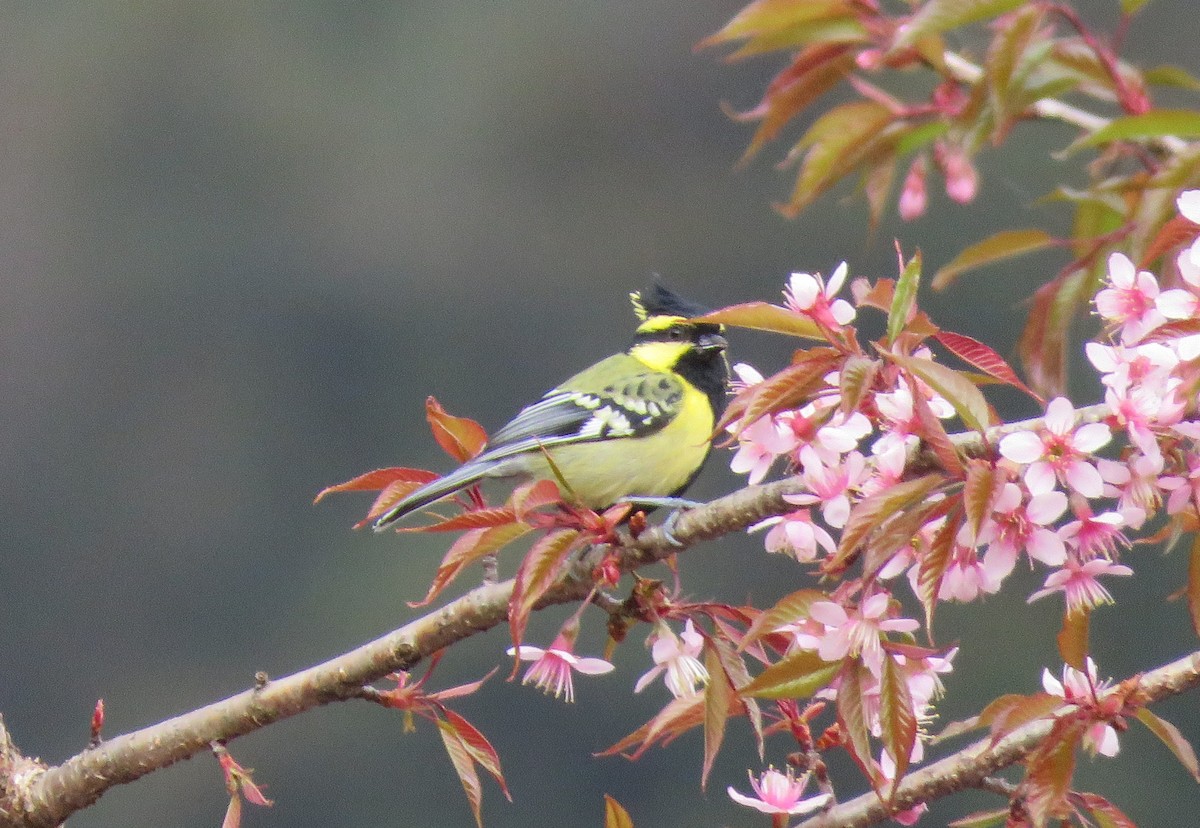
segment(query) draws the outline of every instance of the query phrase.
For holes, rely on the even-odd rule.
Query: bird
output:
[[[372,528],[382,530],[408,515],[486,479],[560,480],[576,504],[598,511],[623,501],[654,506],[674,502],[698,475],[709,454],[714,429],[726,406],[729,375],[723,325],[693,320],[709,311],[657,282],[648,289],[629,294],[639,322],[630,348],[599,361],[554,387],[491,435],[480,453],[456,469],[413,490],[376,519]]]

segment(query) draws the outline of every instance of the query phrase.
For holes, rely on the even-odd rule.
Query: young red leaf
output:
[[[902,669],[897,664],[895,658],[890,655],[884,658],[882,674],[880,678],[880,713],[881,741],[896,763],[896,772],[891,784],[893,796],[908,767],[911,754],[917,738],[918,724],[914,709],[912,696]]]
[[[553,480],[543,479],[520,485],[514,490],[507,501],[507,506],[513,510],[517,518],[522,520],[530,513],[546,506],[562,503],[562,496],[557,485]]]
[[[773,699],[794,699],[810,697],[830,683],[842,667],[843,662],[826,662],[814,651],[796,650],[765,669],[747,685],[737,688],[740,695]]]
[[[1086,610],[1081,610],[1076,612],[1065,611],[1062,627],[1056,637],[1059,653],[1065,663],[1078,670],[1085,671],[1085,664],[1089,648],[1088,641],[1090,613]]]
[[[1063,698],[1042,692],[1030,695],[1008,694],[995,699],[984,708],[978,718],[979,724],[989,727],[992,747],[1010,733],[1029,722],[1046,718],[1064,705]]]
[[[882,364],[879,361],[856,355],[852,355],[845,360],[839,373],[840,410],[847,415],[858,409],[860,404],[872,387]]]
[[[447,532],[496,527],[512,523],[518,518],[510,507],[489,507],[466,511],[458,515],[428,525],[411,527],[403,527],[397,530],[401,532]]]
[[[240,795],[235,794],[230,796],[230,801],[222,823],[222,828],[240,828],[241,824],[242,808],[242,800]]]
[[[736,697],[722,667],[719,657],[713,648],[706,648],[705,662],[709,675],[709,680],[704,690],[704,755],[702,767],[701,790],[705,791],[708,778],[722,743],[733,702]]]
[[[846,525],[835,557],[822,568],[832,573],[840,572],[849,562],[867,536],[895,514],[922,501],[945,480],[941,474],[929,474],[922,477],[898,483],[865,498],[854,506]]]
[[[439,476],[431,471],[401,467],[375,469],[343,483],[327,487],[319,492],[313,502],[318,503],[326,496],[333,493],[353,491],[380,491],[397,482],[403,482],[419,485],[435,480]]]
[[[825,339],[817,325],[807,317],[782,307],[760,301],[756,301],[731,306],[717,310],[696,318],[696,321],[727,325],[734,327],[820,340]]]
[[[887,129],[899,117],[886,105],[870,100],[857,100],[831,107],[817,119],[793,149],[793,153],[807,149],[788,204],[776,206],[785,216],[794,217],[855,168],[871,151],[886,139]]]
[[[918,435],[932,451],[942,468],[956,478],[961,478],[965,473],[964,460],[941,421],[934,413],[925,394],[916,393],[912,398],[913,409],[919,425]],[[909,377],[910,387],[916,387],[916,383]],[[966,380],[969,387],[976,388],[973,384]]]
[[[1073,792],[1068,796],[1073,805],[1087,811],[1096,821],[1099,828],[1137,828],[1137,824],[1111,802],[1098,794],[1083,792]]]
[[[629,814],[614,798],[605,793],[605,815],[604,828],[634,828],[634,824]]]
[[[841,357],[832,348],[822,348],[801,352],[796,363],[744,390],[730,402],[727,410],[715,428],[718,433],[731,423],[738,423],[735,434],[765,415],[796,407],[810,396],[815,390],[823,385],[825,376],[836,367]]]
[[[457,461],[461,463],[473,458],[482,451],[487,441],[486,431],[474,420],[448,414],[433,396],[426,399],[426,415],[435,439],[444,451]]]
[[[1043,230],[1034,229],[1003,231],[965,248],[952,260],[937,271],[932,279],[932,287],[936,290],[943,290],[951,284],[964,272],[1011,257],[1041,250],[1055,244],[1055,239]]]
[[[1072,718],[1058,720],[1049,734],[1039,747],[1027,760],[1027,775],[1021,786],[1025,796],[1025,804],[1032,824],[1036,826],[1047,826],[1051,819],[1064,816],[1069,812],[1067,797],[1076,762],[1077,749],[1087,726],[1087,722]]]
[[[769,609],[759,614],[741,639],[738,649],[743,650],[762,635],[771,633],[786,624],[808,618],[809,609],[814,602],[828,598],[823,591],[811,588],[804,588],[785,596]]]
[[[870,742],[870,733],[865,698],[865,689],[870,682],[869,670],[859,662],[847,662],[837,694],[837,720],[848,741],[846,747],[852,757],[872,786],[882,796],[881,787],[884,781],[873,758]]]
[[[932,634],[933,624],[942,579],[952,560],[957,534],[965,518],[961,503],[956,503],[948,514],[946,521],[934,534],[928,550],[920,557],[918,571],[917,592],[925,614],[926,629]],[[960,500],[962,495],[954,495],[954,500]]]
[[[484,556],[498,551],[516,539],[531,531],[532,527],[523,523],[510,523],[484,529],[476,529],[466,532],[455,541],[445,555],[425,597],[421,601],[407,602],[409,606],[415,608],[427,606],[465,567]]]
[[[715,664],[722,672],[730,687],[735,688],[744,686],[751,681],[751,677],[741,656],[735,648],[733,641],[723,630],[723,626],[718,620],[714,625],[714,633],[708,640],[706,655],[710,653],[715,656]],[[760,759],[763,757],[765,748],[762,714],[756,699],[738,696],[739,703],[728,715],[735,715],[738,708],[745,713],[753,731]],[[712,678],[715,674],[710,664],[707,668]]]
[[[471,753],[453,726],[448,722],[439,719],[437,723],[443,743],[468,800],[478,828],[483,828],[482,815],[482,787]]]
[[[698,693],[691,696],[674,699],[656,715],[653,719],[605,750],[595,754],[599,756],[624,755],[631,760],[636,760],[656,743],[668,744],[681,734],[703,724],[705,711],[705,702],[703,694]],[[635,748],[631,753],[627,753],[631,748]]]
[[[440,712],[446,717],[446,721],[453,729],[465,750],[470,754],[471,758],[487,771],[497,782],[506,798],[511,802],[512,797],[507,787],[501,768],[498,754],[487,738],[465,718],[446,707],[439,705]]]
[[[386,486],[375,499],[369,509],[364,519],[355,524],[354,529],[361,528],[387,512],[398,502],[423,484],[405,480],[396,480]]]
[[[963,492],[963,506],[967,524],[970,528],[972,539],[977,538],[985,520],[990,516],[993,504],[1006,479],[989,460],[976,460],[967,461],[965,482]]]
[[[1200,768],[1194,748],[1177,727],[1143,707],[1136,712],[1136,718],[1144,725],[1168,747],[1192,778],[1200,784]]]
[[[514,646],[520,644],[529,615],[540,598],[553,583],[565,558],[575,547],[576,540],[580,537],[580,532],[573,529],[552,531],[534,544],[524,558],[517,573],[509,607],[509,620],[511,635]]]
[[[1169,251],[1193,241],[1200,232],[1200,227],[1183,216],[1174,216],[1164,224],[1150,242],[1145,252],[1141,258],[1140,268],[1148,268],[1160,257]]]
[[[889,352],[886,356],[899,366],[915,375],[948,401],[968,428],[982,432],[990,425],[991,414],[987,403],[979,389],[959,372],[928,359]]]
[[[956,356],[998,380],[1023,391],[1044,405],[1044,399],[1028,388],[1004,359],[990,347],[968,336],[946,331],[942,331],[934,335],[936,339]]]

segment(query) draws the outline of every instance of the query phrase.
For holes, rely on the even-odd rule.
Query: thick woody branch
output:
[[[505,622],[513,587],[512,580],[484,585],[386,635],[318,665],[135,732],[119,736],[87,750],[54,767],[45,768],[20,755],[0,729],[0,807],[0,827],[35,828],[58,825],[70,815],[94,803],[106,791],[209,749],[210,743],[233,739],[326,703],[357,697],[362,687],[397,671],[407,670],[439,650]],[[622,569],[630,570],[657,562],[691,545],[742,529],[787,507],[782,493],[798,489],[795,483],[784,481],[764,486],[751,487],[680,514],[671,532],[675,543],[658,527],[644,532],[619,553]],[[543,606],[583,600],[592,588],[591,571],[603,551],[592,550],[566,572],[539,602]]]
[[[1029,723],[1007,735],[993,746],[988,738],[968,746],[947,757],[910,773],[900,783],[892,807],[897,811],[984,784],[986,777],[1024,760],[1050,732],[1054,721],[1046,719]],[[1145,673],[1137,683],[1146,705],[1200,686],[1200,652],[1195,652],[1176,661]],[[868,793],[838,805],[800,824],[797,828],[861,828],[889,820],[891,811],[875,793]]]

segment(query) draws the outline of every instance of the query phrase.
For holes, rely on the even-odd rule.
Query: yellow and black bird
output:
[[[580,504],[597,510],[625,500],[651,504],[678,495],[695,479],[711,449],[710,437],[725,406],[729,374],[724,352],[727,345],[721,325],[690,321],[707,310],[659,285],[630,295],[640,322],[631,348],[595,364],[556,386],[491,435],[483,452],[454,471],[413,491],[375,521],[377,531],[409,514],[487,478],[555,479],[547,455]]]

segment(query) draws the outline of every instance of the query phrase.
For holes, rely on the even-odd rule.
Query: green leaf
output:
[[[1177,727],[1153,713],[1146,708],[1140,708],[1136,714],[1137,718],[1168,747],[1187,771],[1196,781],[1200,783],[1200,768],[1195,751],[1192,746]]]
[[[760,614],[747,630],[739,645],[739,650],[743,650],[761,636],[775,631],[784,625],[807,619],[812,604],[821,600],[828,600],[828,596],[818,589],[805,588],[785,596],[769,609]]]
[[[1200,80],[1184,69],[1173,65],[1164,65],[1145,70],[1144,75],[1146,82],[1153,85],[1177,87],[1193,91],[1200,91]]]
[[[1112,121],[1105,126],[1077,140],[1067,147],[1065,152],[1070,153],[1084,147],[1096,146],[1116,141],[1134,141],[1165,137],[1192,138],[1200,137],[1200,112],[1192,110],[1154,110],[1143,114],[1121,117]]]
[[[1055,239],[1043,230],[1037,229],[1003,231],[970,246],[961,251],[953,260],[938,270],[933,279],[932,285],[935,290],[941,290],[949,286],[964,272],[1001,260],[1047,248],[1054,243]]]
[[[918,39],[930,34],[944,32],[961,26],[995,17],[1024,5],[1024,0],[928,0],[906,25],[902,26],[895,40],[895,48],[906,48],[914,45]]]
[[[738,689],[739,694],[762,698],[779,699],[794,699],[807,698],[824,688],[833,680],[842,666],[842,662],[826,662],[814,651],[796,651],[769,666],[748,684]]]
[[[905,266],[894,289],[893,299],[887,321],[887,342],[890,347],[904,329],[915,302],[920,280],[922,260],[919,250]]]
[[[1149,0],[1121,0],[1122,13],[1128,15],[1132,15],[1138,12]]]
[[[846,0],[807,0],[803,3],[797,3],[792,0],[754,0],[737,13],[721,30],[699,42],[698,49],[741,40],[768,38],[789,32],[798,26],[830,18],[848,14],[851,10]]]
[[[923,381],[949,402],[967,427],[976,431],[984,432],[990,423],[990,414],[988,404],[979,389],[959,372],[928,359],[897,354],[889,354],[888,358]]]

